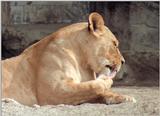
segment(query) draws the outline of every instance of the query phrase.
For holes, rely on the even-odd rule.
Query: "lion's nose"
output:
[[[125,62],[124,58],[123,60],[122,58],[121,63],[124,64]]]
[[[125,62],[125,60],[123,56],[121,56],[121,63],[124,64]]]

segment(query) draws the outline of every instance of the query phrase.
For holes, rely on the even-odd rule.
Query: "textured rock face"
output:
[[[10,25],[11,24],[40,24],[61,23],[70,23],[82,21],[85,21],[87,16],[88,16],[89,10],[89,4],[86,2],[53,2],[47,1],[45,2],[3,2],[2,5],[3,9],[7,12],[8,12],[8,17],[5,17],[6,14],[3,15],[3,19],[5,19],[7,20],[9,16]],[[6,21],[4,21],[3,23],[4,25]]]
[[[26,48],[34,43],[38,41],[44,37],[52,33],[52,32],[57,30],[59,28],[69,24],[44,24],[46,25],[41,24],[35,25],[37,24],[30,24],[28,25],[17,25],[7,26],[1,27],[3,28],[2,37],[2,57],[3,59],[18,55],[19,54]]]
[[[19,54],[24,49],[33,43],[41,39],[47,35],[55,31],[59,28],[76,22],[87,21],[87,18],[90,12],[95,11],[102,13],[102,14],[105,19],[106,24],[116,36],[120,42],[120,49],[125,58],[126,62],[125,66],[117,77],[117,80],[115,84],[122,85],[144,85],[148,86],[153,85],[158,85],[159,80],[158,76],[159,68],[159,40],[159,36],[158,32],[159,24],[158,22],[159,18],[159,11],[158,2],[95,2],[33,2],[2,2],[2,56],[5,60],[5,58],[14,56]]]
[[[122,70],[120,76],[116,76],[119,77],[124,77],[120,79],[122,80],[117,81],[117,84],[124,85],[124,84],[129,85],[158,85],[159,76],[158,71],[159,73],[159,43],[159,37],[158,30],[159,26],[158,19],[159,21],[158,12],[158,3],[150,2],[144,2],[138,3],[135,2],[131,3],[125,3],[113,4],[115,3],[109,4],[107,3],[105,8],[108,13],[106,12],[105,17],[110,17],[108,21],[108,25],[119,40],[120,42],[120,48],[124,57],[126,61],[126,65]]]
[[[132,53],[123,53],[123,54],[126,59],[126,63],[122,68],[122,69],[118,75],[117,76],[117,82],[116,80],[114,84],[117,85],[125,85],[148,86],[158,86],[159,83],[157,82],[159,79],[159,62],[159,55],[157,51],[157,54],[153,52],[148,53],[146,52],[134,52]]]

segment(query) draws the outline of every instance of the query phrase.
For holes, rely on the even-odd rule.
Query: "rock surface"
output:
[[[126,94],[132,96],[136,98],[137,102],[138,103],[124,103],[111,105],[99,104],[91,104],[87,103],[75,106],[69,105],[63,105],[63,104],[55,106],[56,105],[50,105],[38,107],[30,107],[22,105],[18,103],[10,102],[8,103],[2,102],[2,115],[5,116],[54,116],[52,115],[57,116],[159,116],[160,106],[159,102],[160,100],[159,91],[158,87],[149,87],[151,88],[145,87],[115,87],[117,88],[113,88],[113,91],[120,93]]]

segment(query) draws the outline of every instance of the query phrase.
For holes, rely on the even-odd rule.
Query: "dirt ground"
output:
[[[68,105],[63,105],[63,104],[55,106],[54,105],[50,105],[38,107],[30,107],[22,105],[18,103],[10,102],[8,103],[2,102],[2,116],[160,116],[160,99],[159,88],[157,87],[115,87],[117,88],[113,88],[113,91],[126,94],[134,97],[137,101],[137,103],[124,103],[111,105],[99,104],[91,104],[87,103],[76,106]]]

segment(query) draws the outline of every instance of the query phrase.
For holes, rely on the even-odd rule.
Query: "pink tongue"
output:
[[[115,77],[116,73],[116,71],[113,72],[109,75],[107,77],[112,79],[113,78]]]

